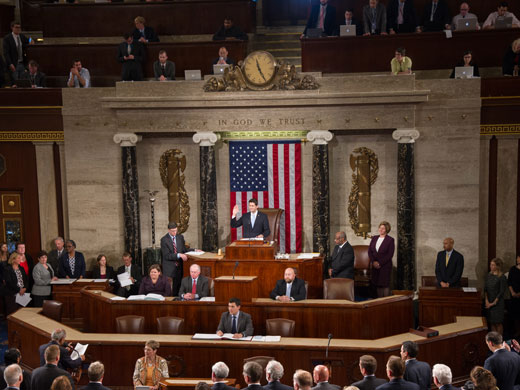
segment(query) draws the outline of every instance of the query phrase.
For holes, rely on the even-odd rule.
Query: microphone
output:
[[[235,279],[235,272],[237,268],[239,265],[239,261],[237,261],[236,260],[235,265],[233,270],[232,279]]]
[[[326,350],[326,358],[328,358],[328,354],[330,343],[333,337],[332,333],[329,333],[328,336],[328,342]]]

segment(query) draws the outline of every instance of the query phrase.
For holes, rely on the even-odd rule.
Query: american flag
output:
[[[235,205],[239,205],[240,215],[248,212],[248,199],[257,198],[259,208],[280,208],[285,211],[280,224],[279,251],[283,253],[290,252],[302,252],[301,181],[301,141],[245,141],[230,141],[230,206],[232,210]],[[242,228],[232,230],[232,241],[242,237]]]

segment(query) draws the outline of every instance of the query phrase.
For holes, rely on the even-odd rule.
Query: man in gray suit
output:
[[[363,13],[364,35],[372,35],[376,34],[387,35],[387,20],[386,9],[384,5],[378,2],[380,0],[369,0],[369,4],[363,7]]]
[[[175,63],[171,61],[168,61],[168,57],[165,50],[161,50],[158,56],[159,60],[155,62],[153,66],[155,80],[160,81],[164,81],[175,80]]]
[[[180,286],[183,274],[183,262],[187,261],[186,250],[183,236],[178,233],[177,223],[171,221],[168,225],[168,233],[161,238],[161,250],[163,274],[167,277],[171,277],[173,280],[173,287],[172,291],[174,297],[179,295]]]
[[[228,303],[228,312],[223,313],[220,320],[216,334],[221,337],[225,333],[232,333],[234,338],[239,338],[252,336],[254,331],[251,316],[248,314],[240,311],[241,301],[237,298],[231,298]]]
[[[313,378],[316,386],[312,387],[312,390],[339,390],[340,386],[332,384],[328,382],[330,374],[328,368],[323,365],[317,365],[313,371]]]
[[[201,275],[201,270],[199,264],[192,264],[190,267],[190,275],[182,279],[179,294],[180,297],[185,300],[194,300],[209,296],[209,280],[205,276]]]
[[[361,390],[375,390],[379,386],[388,382],[384,379],[374,377],[377,369],[377,360],[373,356],[369,355],[362,355],[359,360],[359,365],[360,371],[364,378],[363,380],[356,382],[351,385],[357,387]]]

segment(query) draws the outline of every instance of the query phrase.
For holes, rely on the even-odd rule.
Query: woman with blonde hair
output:
[[[519,38],[512,42],[511,46],[507,49],[503,59],[503,76],[519,76],[520,58],[520,38]]]
[[[505,276],[502,272],[503,262],[501,258],[493,258],[490,263],[490,271],[486,277],[484,289],[485,297],[485,307],[487,311],[487,317],[488,321],[491,325],[491,330],[503,334],[503,324],[505,305],[504,298],[504,294],[507,289],[507,281]]]
[[[18,293],[21,297],[27,292],[29,284],[27,275],[24,268],[20,264],[24,256],[17,252],[13,252],[9,258],[8,263],[4,270],[4,275],[6,294],[5,300],[6,302],[6,314],[8,315],[16,311],[21,306],[16,303],[16,296]]]
[[[145,356],[136,361],[133,379],[134,388],[138,386],[149,386],[151,390],[157,390],[159,386],[159,381],[169,377],[167,361],[165,359],[157,355],[157,351],[160,345],[158,341],[150,340],[145,343],[144,351]]]
[[[472,370],[470,374],[470,378],[474,385],[474,390],[497,390],[496,379],[490,371],[480,366],[475,366]]]

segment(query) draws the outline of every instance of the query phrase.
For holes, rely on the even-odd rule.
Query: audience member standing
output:
[[[235,388],[227,385],[227,378],[229,374],[229,367],[225,363],[220,361],[216,363],[212,366],[212,373],[211,378],[214,384],[211,388],[213,390],[235,390]]]
[[[68,372],[62,369],[57,366],[60,359],[60,348],[56,345],[51,345],[44,351],[45,365],[37,368],[32,372],[31,386],[31,390],[49,390],[55,378],[65,375],[73,387],[73,381]]]
[[[80,390],[110,390],[110,389],[102,385],[104,374],[104,366],[101,362],[97,361],[90,364],[88,369],[88,373],[89,383],[86,385],[80,388]]]
[[[401,33],[412,33],[418,30],[418,27],[416,11],[412,0],[390,0],[387,7],[387,25],[390,34]]]
[[[12,32],[4,37],[3,44],[3,52],[6,65],[11,78],[11,82],[13,82],[21,77],[25,70],[25,66],[27,63],[26,52],[26,48],[29,43],[29,39],[23,34],[21,34],[21,26],[19,22],[13,21],[10,26]]]
[[[124,36],[124,42],[120,43],[118,47],[118,61],[122,63],[122,70],[121,77],[122,81],[142,81],[143,77],[142,64],[144,61],[144,50],[141,43],[133,40],[133,36],[127,32]]]
[[[328,276],[332,278],[345,278],[354,279],[354,265],[355,257],[353,248],[347,240],[346,232],[340,231],[335,234],[335,246],[329,260],[328,269]]]
[[[160,41],[153,28],[145,25],[146,21],[144,17],[138,15],[134,20],[135,28],[132,33],[134,41],[142,43],[154,42],[158,42]]]
[[[60,278],[75,279],[81,279],[85,277],[86,269],[86,265],[84,257],[82,253],[76,250],[76,243],[72,240],[67,240],[65,246],[67,254],[61,255],[58,270],[58,275]]]
[[[5,381],[4,375],[4,371],[9,365],[16,364],[20,365],[21,361],[21,355],[20,351],[16,348],[11,348],[4,352],[4,366],[0,366],[0,389],[4,389],[7,385]],[[22,369],[23,380],[18,390],[30,390],[31,377],[31,373],[28,372]]]
[[[283,384],[280,381],[284,374],[284,369],[283,365],[279,362],[275,360],[272,360],[268,362],[265,370],[266,374],[266,379],[269,383],[262,388],[265,390],[290,390],[294,388]]]
[[[389,379],[389,382],[379,386],[375,390],[420,390],[420,386],[415,383],[404,380],[403,377],[405,370],[405,365],[404,361],[400,358],[396,356],[390,356],[387,362],[386,367],[386,372]]]
[[[34,284],[31,292],[33,300],[33,307],[42,307],[44,300],[48,300],[52,299],[51,288],[51,281],[56,280],[55,271],[47,262],[47,253],[41,250],[38,254],[38,261],[33,270],[33,276]]]
[[[369,3],[363,7],[363,16],[364,34],[365,36],[378,34],[385,35],[387,34],[387,20],[386,9],[384,5],[378,2],[380,0],[369,0]]]
[[[22,296],[31,291],[28,291],[28,278],[24,268],[20,264],[23,255],[17,252],[13,252],[8,261],[9,265],[3,270],[4,276],[6,295],[5,299],[6,311],[6,316],[14,312],[22,306],[16,303],[16,296],[18,295]]]
[[[438,252],[435,269],[437,283],[437,287],[447,288],[452,287],[461,287],[460,281],[464,267],[464,259],[463,255],[454,249],[454,240],[448,236],[443,242],[443,251]],[[469,60],[471,60],[471,53],[470,56]]]
[[[490,371],[496,379],[497,387],[501,390],[513,390],[516,385],[520,385],[520,355],[517,353],[509,351],[504,347],[502,335],[497,332],[493,331],[486,334],[486,343],[492,354],[491,356],[487,358],[484,364],[484,368]]]
[[[401,357],[405,364],[405,370],[403,378],[407,381],[417,383],[421,390],[430,390],[431,386],[432,373],[428,363],[417,360],[418,346],[414,341],[405,341],[401,347]]]
[[[59,258],[66,253],[66,252],[64,248],[65,243],[63,238],[62,237],[58,237],[54,239],[55,249],[51,250],[48,254],[48,262],[55,271],[57,272],[59,265]]]
[[[388,382],[384,379],[375,377],[375,373],[377,369],[377,360],[373,356],[369,355],[362,355],[359,360],[359,367],[360,371],[364,378],[363,380],[351,384],[360,390],[375,390],[379,386]]]
[[[422,20],[423,31],[427,32],[434,31],[441,31],[445,29],[450,29],[451,15],[447,3],[443,0],[432,0],[428,2],[424,9]]]
[[[434,383],[439,390],[458,390],[458,388],[452,385],[452,374],[451,369],[447,366],[443,364],[434,364],[432,371],[432,375]]]
[[[340,386],[334,384],[330,384],[329,381],[330,374],[328,368],[323,365],[317,365],[313,371],[313,378],[316,386],[312,387],[312,390],[339,390]]]
[[[372,268],[371,283],[372,287],[376,289],[377,297],[382,297],[390,295],[390,287],[389,289],[392,266],[392,260],[395,248],[394,239],[388,235],[391,229],[390,223],[383,221],[379,224],[378,231],[379,235],[374,235],[371,240],[369,247],[368,253],[371,263]]]
[[[317,28],[322,29],[324,35],[330,36],[335,34],[337,30],[336,21],[336,9],[332,5],[328,4],[328,0],[320,0],[319,4],[312,6],[309,18],[307,22],[306,27],[301,37],[307,36],[307,30]]]
[[[499,258],[493,258],[490,263],[490,271],[486,277],[484,289],[485,297],[485,307],[487,311],[487,318],[492,330],[497,332],[502,335],[503,333],[503,325],[505,304],[504,301],[504,294],[507,289],[507,278],[502,274],[503,261]]]

